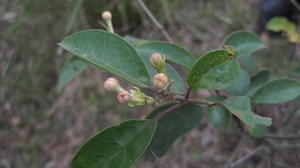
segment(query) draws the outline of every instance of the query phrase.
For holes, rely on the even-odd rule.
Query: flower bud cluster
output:
[[[104,83],[104,88],[109,91],[114,91],[118,92],[117,98],[119,102],[119,103],[123,104],[127,104],[126,103],[130,106],[139,106],[148,104],[152,104],[156,102],[157,100],[149,96],[147,96],[136,87],[135,86],[133,90],[128,91],[122,88],[119,84],[118,80],[114,78],[110,77]]]

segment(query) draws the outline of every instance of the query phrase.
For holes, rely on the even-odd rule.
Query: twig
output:
[[[285,139],[289,140],[300,139],[300,135],[273,135],[269,134],[269,135],[264,136],[264,138],[273,139],[279,139],[277,140]]]
[[[160,159],[152,150],[151,152],[155,158],[155,162],[162,166],[164,168],[170,168],[168,165],[161,160]]]
[[[210,102],[202,100],[188,99],[187,101],[188,103],[201,104],[210,106],[217,105],[222,105],[222,103],[216,102]]]
[[[261,145],[260,146],[256,148],[252,151],[250,153],[234,162],[229,165],[229,168],[233,168],[238,166],[248,161],[254,156],[259,153],[263,151],[264,147],[265,146]]]
[[[164,28],[158,21],[149,9],[145,4],[143,1],[144,0],[137,0],[137,1],[141,6],[151,20],[155,25],[161,32],[169,42],[174,42],[174,41],[168,33]]]
[[[246,135],[245,137],[244,133],[243,135],[240,139],[234,150],[231,154],[227,162],[225,167],[228,168],[230,168],[230,164],[234,159],[244,143]]]
[[[265,142],[268,142],[266,143],[270,144],[271,147],[276,150],[287,150],[296,149],[300,149],[300,144],[284,144],[274,143],[273,141],[266,139]]]
[[[181,104],[176,104],[159,113],[154,119],[153,117],[153,120],[157,120],[161,119],[161,117],[178,108],[182,106],[183,105],[185,104],[183,103],[179,103]]]
[[[290,0],[292,4],[296,7],[299,12],[300,10],[300,4],[295,0]]]

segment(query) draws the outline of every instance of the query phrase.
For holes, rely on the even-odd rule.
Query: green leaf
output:
[[[238,61],[234,60],[227,62],[218,66],[214,69],[207,73],[202,80],[202,82],[197,85],[196,88],[199,89],[206,89],[210,88],[217,89],[224,89],[232,84],[236,79],[239,76],[240,68]]]
[[[257,125],[253,128],[249,127],[248,129],[251,135],[257,138],[260,138],[264,136],[267,132],[267,127],[262,125]]]
[[[88,67],[88,65],[84,62],[78,58],[73,56],[64,64],[64,65],[62,69],[59,74],[58,87],[59,90],[61,90],[66,84],[72,80]]]
[[[240,65],[241,63],[241,68],[245,70],[250,74],[253,74],[257,72],[258,68],[258,67],[254,59],[251,55],[246,55],[242,56],[239,56],[238,58]]]
[[[276,32],[284,31],[289,32],[296,32],[296,25],[288,20],[287,18],[283,17],[273,17],[272,19],[267,22],[266,29]]]
[[[222,102],[226,100],[228,98],[225,96],[219,95],[221,96],[211,96],[205,97],[206,100],[212,102]]]
[[[196,60],[196,58],[190,53],[185,49],[177,45],[171,43],[163,42],[145,42],[147,43],[143,43],[137,47],[137,48],[142,55],[148,55],[149,57],[154,53],[159,53],[163,55],[165,55],[167,61],[168,61],[181,65],[186,68],[189,69],[192,67]]]
[[[112,33],[104,31],[98,30],[88,30],[75,33],[65,38],[59,45],[87,62],[114,74],[130,82],[135,85],[145,87],[151,83],[150,75],[144,63],[136,51],[129,43],[122,39],[118,36]]]
[[[205,53],[204,55],[200,57],[191,70],[188,76],[188,84],[194,88],[194,89],[199,88],[213,88],[218,89],[226,87],[232,83],[237,76],[239,72],[239,66],[237,62],[238,61],[231,60],[233,59],[231,55],[229,54],[227,50],[219,49],[220,50],[215,50]]]
[[[189,131],[195,127],[200,121],[202,117],[204,110],[202,106],[192,104],[188,104],[174,110],[163,116],[158,121],[157,129],[154,136],[152,141],[147,151],[147,156],[151,158],[153,151],[158,157],[163,156],[169,147],[173,144],[175,140]],[[175,104],[168,104],[160,107],[155,110],[148,115],[147,118],[150,119],[154,118],[162,112],[168,108],[169,108]]]
[[[172,93],[173,92],[182,93],[185,91],[185,87],[184,82],[182,78],[176,70],[170,65],[166,63],[166,73],[170,79],[174,81],[171,86]],[[148,52],[142,48],[137,48],[137,50],[144,62],[149,72],[150,72],[151,77],[152,79],[154,75],[158,73],[156,71],[152,66],[152,65],[150,61],[150,55],[151,57],[152,53]]]
[[[241,70],[239,75],[233,84],[226,88],[226,90],[230,93],[234,95],[242,95],[248,90],[250,83],[250,77],[247,72],[246,72],[243,70]]]
[[[253,76],[252,75],[251,80],[249,89],[245,95],[249,96],[249,97],[253,96],[256,91],[264,85],[262,84],[264,84],[270,79],[270,75],[271,75],[269,71],[267,70],[262,70],[258,72]]]
[[[255,93],[251,99],[253,103],[260,104],[274,104],[289,101],[295,98],[300,95],[300,82],[299,82],[295,80],[286,78],[281,78],[283,79],[279,79],[268,82],[257,91]]]
[[[208,111],[209,111],[208,121],[216,128],[220,131],[225,131],[229,123],[230,119],[230,114],[227,109],[224,106],[218,105],[214,106],[209,107]]]
[[[265,117],[260,116],[255,114],[251,109],[250,99],[248,97],[242,96],[238,96],[230,99],[225,100],[224,103],[225,107],[232,113],[241,120],[247,125],[252,128],[253,128],[257,125],[259,125],[270,126],[272,123],[271,118]]]
[[[223,43],[225,45],[229,45],[235,47],[237,50],[237,55],[240,56],[249,55],[258,50],[265,48],[265,46],[258,36],[255,35],[249,32],[243,31],[237,31],[228,35],[225,39]]]
[[[103,130],[95,136],[86,142],[80,149],[73,159],[71,163],[71,168],[130,168],[136,161],[146,149],[149,145],[155,131],[156,127],[156,122],[152,122],[148,120],[130,120],[122,123],[118,125],[107,128]]]

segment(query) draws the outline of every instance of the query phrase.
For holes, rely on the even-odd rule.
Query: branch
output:
[[[266,143],[267,141],[268,145],[269,143],[271,147],[276,150],[289,150],[296,149],[300,149],[300,144],[284,144],[274,143],[273,141],[269,140],[265,140]]]
[[[161,160],[160,159],[152,150],[151,152],[155,158],[155,162],[159,164],[160,165],[162,166],[160,167],[166,168],[170,168],[168,165]]]
[[[260,146],[256,148],[252,151],[250,153],[234,162],[229,165],[229,168],[233,168],[238,166],[248,161],[254,156],[259,153],[263,151],[264,147],[265,146],[261,145]]]
[[[137,1],[146,13],[150,19],[154,24],[161,32],[169,42],[174,42],[174,41],[168,33],[164,28],[158,21],[149,9],[145,4],[143,1],[144,0],[137,0]]]
[[[178,108],[182,106],[183,105],[185,104],[183,103],[178,103],[180,104],[176,104],[159,113],[154,119],[153,117],[153,120],[157,120],[161,119],[161,117]]]
[[[292,4],[296,7],[299,12],[300,10],[300,4],[295,0],[290,0]]]

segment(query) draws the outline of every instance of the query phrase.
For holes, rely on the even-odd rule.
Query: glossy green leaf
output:
[[[237,78],[233,84],[226,88],[226,90],[230,93],[234,95],[243,95],[248,89],[250,85],[250,77],[247,72],[246,72],[243,70],[241,70],[238,77]]]
[[[86,142],[80,149],[73,159],[71,163],[71,168],[130,168],[147,148],[148,147],[153,136],[156,128],[156,122],[152,122],[148,120],[130,120],[122,123],[118,125],[107,128],[103,130],[95,136]]]
[[[175,140],[189,131],[195,127],[200,121],[202,117],[204,110],[202,106],[192,104],[188,104],[174,110],[163,116],[158,121],[157,129],[154,136],[152,141],[147,151],[147,156],[152,158],[152,151],[159,157],[165,154],[168,148],[173,144]],[[168,104],[160,107],[149,114],[148,119],[154,118],[166,109],[174,105],[175,104]]]
[[[184,82],[182,78],[179,74],[172,66],[167,63],[166,64],[166,72],[170,79],[174,81],[171,86],[172,93],[173,92],[178,93],[182,93],[185,91],[185,87]],[[154,75],[158,73],[156,71],[152,66],[152,65],[150,61],[150,57],[152,54],[153,53],[148,51],[150,50],[144,50],[146,49],[142,48],[137,47],[137,50],[144,62],[145,63],[148,70],[150,73],[152,79]]]
[[[154,53],[159,53],[163,55],[165,55],[167,61],[169,61],[183,66],[184,67],[188,69],[191,69],[196,60],[196,59],[193,55],[183,48],[177,45],[171,43],[163,42],[145,42],[147,43],[143,43],[137,47],[141,54],[150,56]]]
[[[272,124],[272,122],[271,118],[265,117],[260,116],[255,114],[251,109],[250,99],[248,97],[242,96],[238,96],[230,99],[225,100],[224,103],[225,107],[232,113],[241,120],[247,125],[253,128],[257,125],[261,125],[268,126]]]
[[[62,69],[59,74],[58,87],[59,90],[61,90],[66,84],[72,80],[89,66],[84,62],[78,58],[73,56],[64,64],[64,65]]]
[[[246,94],[244,94],[250,97],[253,96],[254,93],[260,88],[270,79],[270,75],[271,75],[269,71],[267,70],[261,70],[251,77],[251,79],[250,86]]]
[[[205,75],[201,81],[196,87],[198,89],[206,89],[210,88],[217,89],[224,89],[232,84],[237,78],[239,76],[240,68],[238,61],[234,60],[228,62],[226,62],[218,66],[210,71]]]
[[[300,95],[300,82],[297,81],[292,79],[285,78],[283,79],[279,79],[271,81],[267,83],[258,90],[255,93],[251,99],[253,103],[260,104],[274,104],[289,101],[295,98]]]
[[[249,55],[258,50],[265,48],[265,46],[258,36],[255,35],[249,32],[243,31],[237,31],[228,35],[225,39],[223,43],[225,45],[229,45],[235,47],[237,50],[237,55],[240,56]]]
[[[118,36],[112,33],[104,31],[98,30],[87,30],[75,33],[65,38],[59,45],[87,62],[114,74],[130,82],[135,85],[145,87],[151,83],[150,75],[144,63],[134,48],[127,42]]]
[[[228,85],[227,82],[232,76],[232,74],[235,75],[233,71],[237,66],[237,62],[236,61],[232,61],[232,57],[228,52],[227,50],[220,49],[218,50],[214,50],[206,53],[197,60],[197,61],[191,70],[188,75],[188,84],[194,88],[200,88],[199,84],[200,86],[204,88],[206,87],[211,88],[220,87],[219,83],[222,87],[224,82]],[[222,78],[219,77],[223,74]]]
[[[209,111],[208,121],[216,128],[221,131],[225,131],[229,123],[230,119],[230,114],[226,108],[224,106],[216,105],[217,106],[213,106],[209,107],[208,111]]]

